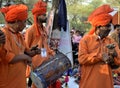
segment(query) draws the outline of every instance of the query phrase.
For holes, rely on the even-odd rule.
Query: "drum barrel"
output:
[[[70,68],[71,68],[71,63],[68,57],[62,53],[58,51],[55,56],[50,59],[49,60],[45,62],[37,68],[35,69],[33,73],[40,79],[44,80],[43,81],[42,83],[45,85],[49,86],[52,82],[53,83],[59,78]],[[34,80],[36,79],[31,79]]]

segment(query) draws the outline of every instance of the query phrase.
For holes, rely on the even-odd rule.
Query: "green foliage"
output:
[[[110,4],[112,6],[119,6],[120,4],[120,0],[106,0],[106,2]]]
[[[0,16],[0,24],[3,24],[5,22],[4,19],[3,15],[1,13]]]
[[[120,0],[66,0],[68,13],[68,18],[70,22],[71,28],[74,27],[77,29],[81,30],[82,31],[87,31],[85,32],[89,31],[89,30],[91,27],[91,25],[87,23],[86,22],[88,17],[91,13],[94,9],[95,11],[95,9],[103,4],[110,4],[111,7],[119,7],[120,9],[119,4],[120,6]]]
[[[90,24],[86,23],[88,17],[93,10],[102,4],[102,1],[98,0],[66,0],[67,4],[68,16],[69,21],[70,19],[71,28],[74,27],[77,29],[79,29],[81,31],[86,31],[87,33],[88,29],[90,29]]]
[[[87,31],[85,32],[89,31],[89,30],[91,26],[91,25],[86,22],[88,17],[92,11],[98,7],[103,4],[109,4],[113,7],[119,7],[120,3],[120,0],[64,0],[66,1],[67,9],[68,20],[69,20],[71,28],[74,27],[77,29],[79,29],[81,31]],[[33,7],[33,5],[39,0],[0,0],[0,5],[2,5],[9,1],[12,1],[12,3],[17,3],[15,4],[22,3],[26,4],[29,8],[29,18],[28,16],[29,21],[33,22],[33,16],[31,12],[31,10]],[[0,14],[0,23],[4,23],[4,19],[2,14]],[[52,3],[49,3],[48,8],[48,12],[51,8],[52,7],[49,7],[50,4],[53,5]],[[57,1],[55,0],[52,1],[56,3],[53,4],[57,4]]]

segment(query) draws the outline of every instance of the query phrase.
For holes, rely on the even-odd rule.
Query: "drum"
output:
[[[33,82],[36,86],[38,88],[47,88],[47,86],[48,86],[52,83],[53,83],[59,78],[71,67],[71,63],[67,56],[62,53],[58,51],[57,51],[56,55],[47,61],[45,62],[33,71],[31,72],[30,76]]]

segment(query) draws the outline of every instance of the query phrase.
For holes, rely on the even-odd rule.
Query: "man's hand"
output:
[[[38,49],[38,45],[33,46],[30,50],[32,50],[30,51]]]
[[[112,49],[108,49],[108,55],[115,57],[117,57],[117,53],[115,49],[116,48]]]
[[[27,58],[25,60],[29,66],[31,66],[32,60],[32,58],[31,57],[26,55]]]
[[[108,63],[109,57],[107,53],[103,53],[102,56],[102,60],[106,63]]]
[[[37,45],[35,46],[34,46],[29,50],[31,51],[25,51],[25,55],[26,54],[32,57],[36,55],[41,53],[41,49],[37,47],[39,46]]]
[[[115,62],[114,61],[114,57],[113,56],[108,54],[109,53],[104,53],[103,55],[102,53],[102,58],[105,63],[108,64]]]
[[[113,44],[109,44],[106,46],[108,50],[108,55],[110,56],[117,57],[117,53],[115,49],[116,46]]]

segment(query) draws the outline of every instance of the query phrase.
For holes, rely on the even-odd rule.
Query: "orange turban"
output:
[[[95,31],[95,27],[100,26],[104,26],[111,22],[112,18],[112,16],[108,14],[101,14],[95,17],[91,20],[91,23],[93,27],[90,31],[89,34],[93,34]]]
[[[108,24],[108,22],[109,24],[112,19],[112,16],[107,13],[114,11],[112,10],[114,9],[111,9],[109,5],[102,5],[102,6],[97,8],[97,9],[93,11],[91,15],[88,17],[88,21],[90,22],[93,27],[90,31],[89,34],[93,34],[95,31],[95,27],[100,26],[104,26]]]
[[[40,0],[41,1],[39,1],[35,4],[33,10],[32,8],[32,13],[34,16],[34,22],[37,34],[38,37],[40,34],[40,33],[37,21],[37,16],[45,14],[47,10],[46,6],[48,5],[44,2]]]
[[[38,15],[36,16],[41,15],[42,15],[46,13],[46,8],[47,4],[46,3],[42,1],[38,1],[34,6],[34,8],[32,10],[33,15]]]
[[[104,26],[108,24],[108,22],[109,24],[112,19],[112,16],[108,14],[101,14],[93,18],[91,22],[92,26],[96,27],[99,26]]]
[[[12,5],[8,7],[1,8],[0,11],[5,14],[5,20],[8,22],[13,22],[17,20],[23,21],[21,20],[26,20],[28,15],[27,12],[28,9],[26,5],[20,4],[18,5]]]
[[[105,13],[109,13],[113,11],[113,9],[109,6],[111,5],[105,4],[97,8],[92,12],[88,18],[89,23],[92,19],[93,18],[98,15]]]

